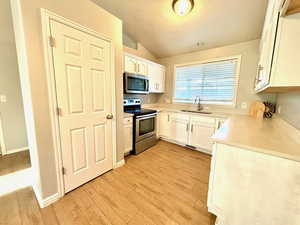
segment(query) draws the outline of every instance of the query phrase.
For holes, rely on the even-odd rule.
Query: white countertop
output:
[[[271,119],[259,119],[249,116],[236,115],[230,117],[214,135],[212,138],[215,142],[237,147],[248,150],[262,153],[284,158],[300,162],[300,131],[290,125],[278,117]]]
[[[194,110],[196,109],[194,105],[193,105],[189,107],[180,105],[170,104],[146,104],[148,105],[143,105],[143,108],[148,108],[156,110],[159,112],[161,111],[177,113],[188,114],[197,116],[201,116],[219,118],[228,118],[233,115],[244,115],[247,113],[244,111],[238,110],[233,108],[225,109],[205,109],[202,111],[211,112],[211,114],[205,114],[193,112],[184,112],[181,110]]]

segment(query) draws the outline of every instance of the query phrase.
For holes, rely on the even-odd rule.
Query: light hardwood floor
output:
[[[1,176],[15,172],[21,170],[26,169],[31,167],[29,151],[24,151],[20,152],[6,155],[4,156],[0,156],[0,176]]]
[[[71,192],[54,204],[44,209],[39,209],[38,204],[30,187],[0,198],[0,225],[25,225],[29,224],[46,225],[161,225],[214,225],[215,217],[208,212],[206,205],[210,164],[210,156],[161,141],[158,145],[137,156],[128,156],[125,166],[109,172]]]

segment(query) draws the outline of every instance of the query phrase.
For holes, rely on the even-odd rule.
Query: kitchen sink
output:
[[[191,110],[180,110],[183,112],[197,113],[202,114],[212,114],[212,112],[203,111]]]

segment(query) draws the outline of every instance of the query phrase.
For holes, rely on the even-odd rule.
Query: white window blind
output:
[[[183,102],[192,103],[197,96],[199,96],[203,104],[219,104],[234,105],[235,101],[237,81],[237,68],[239,61],[238,57],[236,58],[214,62],[198,64],[176,67],[175,90],[173,101],[176,102]]]

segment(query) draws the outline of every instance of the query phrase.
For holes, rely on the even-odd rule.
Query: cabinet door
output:
[[[158,116],[159,126],[159,136],[167,138],[170,138],[171,136],[170,118],[171,116],[170,114],[165,112],[161,112],[161,114],[160,112]]]
[[[163,93],[165,90],[165,68],[162,66],[158,64],[156,64],[152,63],[154,64],[149,64],[148,67],[149,82],[150,86],[149,89],[150,93]]]
[[[207,151],[211,153],[212,151],[213,142],[211,141],[211,137],[212,137],[215,131],[215,120],[214,118],[200,117],[193,117],[195,118],[191,118],[191,127],[189,139],[189,145],[193,146],[197,148],[200,148]]]
[[[189,122],[188,118],[179,118],[179,116],[172,116],[171,119],[171,139],[179,143],[184,144],[188,144],[189,126]],[[183,116],[185,116],[184,114]]]
[[[127,153],[131,151],[133,146],[133,128],[132,124],[124,124],[124,131],[123,129],[124,135],[124,153]]]
[[[158,68],[156,87],[156,91],[159,93],[163,93],[165,90],[165,68],[161,66],[158,67]]]
[[[148,75],[148,63],[140,60],[137,60],[137,73],[143,75]]]
[[[279,17],[279,6],[278,1],[272,0],[270,0],[269,3],[266,16],[265,21],[262,37],[260,47],[260,58],[259,62],[257,75],[255,83],[255,89],[257,90],[261,89],[269,84],[270,80],[273,57],[274,52],[276,35]]]
[[[129,56],[125,55],[125,72],[132,73],[136,73],[137,71],[137,63],[136,59],[133,58]]]
[[[151,63],[151,64],[148,65],[148,69],[149,83],[149,92],[151,93],[155,93],[156,91],[156,65]]]

